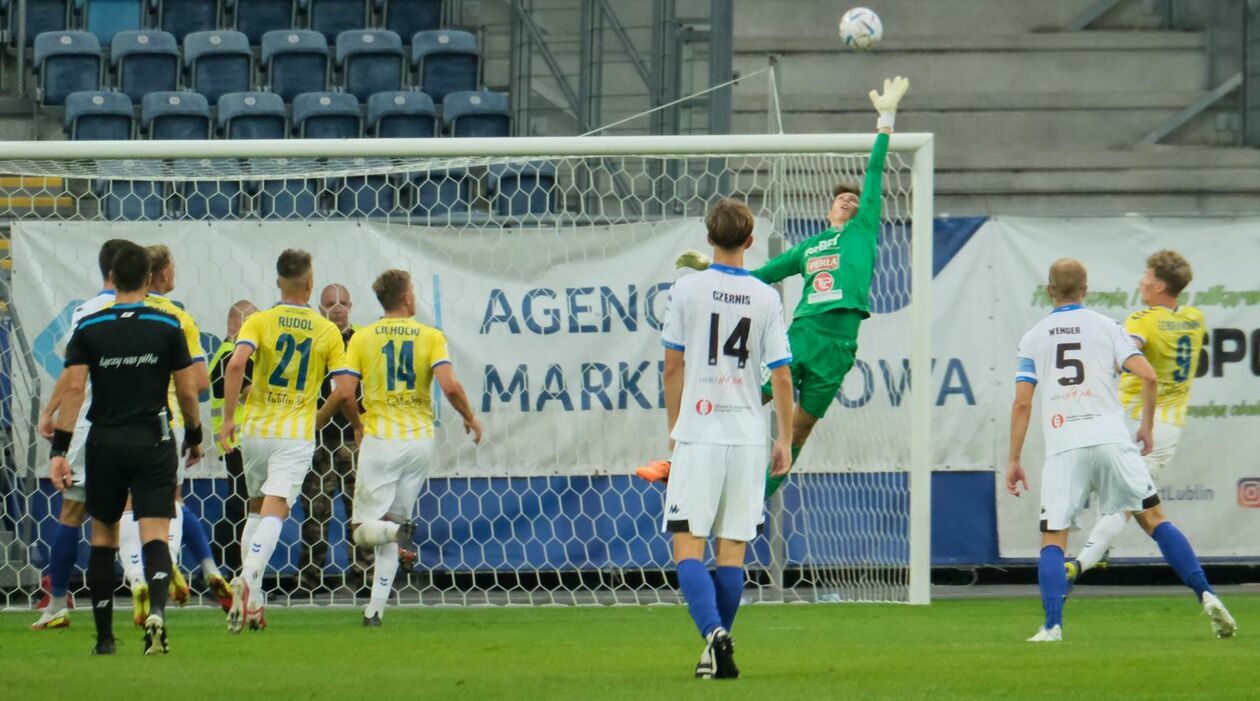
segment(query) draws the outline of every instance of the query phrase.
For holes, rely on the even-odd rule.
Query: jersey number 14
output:
[[[734,329],[722,345],[721,351],[723,355],[737,358],[739,369],[745,368],[749,357],[748,343],[751,327],[751,319],[747,317],[741,317],[736,324]],[[720,317],[718,313],[712,313],[710,322],[708,365],[714,366],[718,364],[720,325]]]
[[[404,341],[396,345],[395,340],[391,340],[380,349],[386,360],[386,375],[387,391],[394,392],[398,382],[403,383],[407,390],[414,390],[416,383],[416,374],[414,368],[414,341]]]

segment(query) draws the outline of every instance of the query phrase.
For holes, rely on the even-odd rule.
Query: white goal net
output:
[[[874,135],[642,137],[311,141],[4,143],[0,151],[0,224],[6,233],[0,335],[0,604],[18,610],[38,600],[63,500],[47,480],[47,446],[33,424],[58,375],[72,308],[98,291],[97,249],[111,237],[169,246],[177,269],[173,297],[197,319],[208,355],[228,344],[228,309],[240,299],[264,308],[276,302],[274,263],[280,250],[299,247],[314,254],[316,306],[326,286],[340,285],[325,313],[345,312],[351,325],[368,324],[380,315],[370,284],[384,268],[406,268],[416,284],[421,321],[444,329],[458,376],[488,432],[481,446],[471,445],[451,407],[439,401],[436,466],[415,507],[416,534],[395,583],[395,603],[455,604],[644,603],[677,601],[668,538],[661,532],[663,489],[633,476],[635,466],[667,455],[659,330],[678,251],[706,248],[703,214],[720,195],[744,199],[758,217],[749,267],[823,229],[833,186],[842,180],[861,184]],[[858,361],[784,489],[768,503],[765,531],[749,549],[747,596],[757,601],[928,601],[928,395],[916,379],[930,374],[927,288],[931,278],[932,156],[930,135],[894,136],[883,181],[883,229],[871,298],[873,315],[860,329]],[[356,452],[352,434],[332,428],[321,435],[316,457],[265,580],[272,604],[363,603],[372,563],[347,539]],[[179,561],[198,594],[204,594],[196,527],[225,574],[237,566],[244,505],[239,467],[213,447],[181,486],[191,519]],[[82,594],[87,529],[68,589]],[[801,291],[789,282],[783,296],[790,311]],[[203,420],[211,425],[212,397],[203,397]]]

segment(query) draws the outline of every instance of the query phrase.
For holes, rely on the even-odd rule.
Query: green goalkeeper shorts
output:
[[[862,318],[857,311],[842,309],[793,320],[788,330],[789,341],[793,357],[790,367],[793,385],[799,396],[798,403],[802,409],[817,418],[822,419],[835,399],[846,375],[853,365],[857,349],[857,331]],[[770,382],[766,382],[761,391],[768,397],[773,395]]]

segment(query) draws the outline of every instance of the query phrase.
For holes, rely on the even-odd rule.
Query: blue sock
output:
[[[716,601],[722,625],[728,632],[732,630],[734,621],[741,602],[745,580],[744,570],[740,567],[718,567],[713,574],[716,593]]]
[[[1038,577],[1045,615],[1044,627],[1048,630],[1057,625],[1062,625],[1064,598],[1069,590],[1065,567],[1064,551],[1058,546],[1050,545],[1041,548]]]
[[[1151,536],[1157,543],[1165,560],[1185,584],[1195,592],[1197,598],[1201,600],[1204,593],[1215,593],[1209,584],[1192,547],[1182,532],[1172,522],[1164,521],[1154,531]]]
[[[59,522],[50,549],[49,571],[51,595],[54,603],[66,595],[71,574],[76,561],[82,528],[81,526],[69,526]]]
[[[679,562],[677,566],[679,585],[688,604],[690,613],[702,637],[706,637],[714,630],[723,624],[718,611],[714,582],[704,566],[698,559],[687,559]]]
[[[200,520],[186,505],[182,505],[183,512],[182,531],[184,544],[190,548],[197,562],[204,562],[213,558],[208,538],[201,524]],[[208,575],[212,573],[203,573]]]

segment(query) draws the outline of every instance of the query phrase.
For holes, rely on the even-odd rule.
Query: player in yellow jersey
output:
[[[1141,299],[1148,308],[1130,313],[1124,324],[1125,330],[1156,371],[1158,386],[1157,404],[1153,434],[1154,447],[1144,459],[1156,484],[1175,453],[1184,424],[1189,397],[1206,331],[1203,314],[1196,308],[1178,305],[1178,297],[1192,280],[1192,267],[1178,252],[1161,249],[1147,258],[1145,274],[1140,282]],[[1100,518],[1091,532],[1086,545],[1076,559],[1066,564],[1070,581],[1099,563],[1130,517],[1126,512]],[[1136,432],[1141,412],[1140,379],[1127,373],[1121,378],[1120,397],[1131,432]]]
[[[431,389],[434,379],[463,421],[464,430],[479,444],[482,429],[450,362],[443,332],[415,321],[416,302],[410,274],[401,270],[387,270],[373,283],[373,290],[385,313],[382,319],[357,331],[351,339],[332,394],[319,413],[318,422],[321,427],[341,406],[361,439],[356,490],[353,501],[353,539],[357,546],[374,546],[376,557],[371,597],[363,618],[364,627],[379,627],[399,564],[399,543],[410,543],[415,529],[410,517],[424,480],[431,469],[434,438],[434,413]],[[364,414],[359,417],[354,397],[362,381]]]
[[[289,248],[276,261],[281,302],[248,318],[242,325],[225,376],[223,422],[219,438],[221,447],[235,445],[238,429],[234,418],[248,362],[254,360],[250,388],[239,440],[250,507],[241,541],[246,547],[241,574],[231,582],[232,600],[227,619],[229,632],[239,633],[246,624],[254,631],[266,627],[260,581],[278,541],[283,520],[287,518],[313,458],[318,394],[327,370],[343,366],[344,348],[338,328],[308,306],[314,283],[310,253]]]

